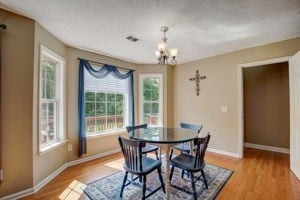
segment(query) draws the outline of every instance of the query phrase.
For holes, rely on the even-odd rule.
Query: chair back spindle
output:
[[[195,159],[194,168],[199,168],[203,165],[204,161],[205,154],[210,138],[210,134],[208,133],[209,134],[205,137],[199,138],[195,138],[194,140],[194,144],[196,147],[196,152]]]
[[[133,171],[141,172],[143,170],[142,161],[142,142],[140,141],[131,140],[120,137],[118,139],[125,161],[125,167],[130,170]]]

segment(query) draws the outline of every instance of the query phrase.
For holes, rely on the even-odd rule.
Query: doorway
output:
[[[244,154],[244,147],[245,135],[244,128],[245,130],[244,117],[245,119],[244,110],[244,83],[243,85],[244,80],[243,79],[244,69],[254,67],[265,66],[278,63],[287,63],[288,66],[288,63],[289,57],[281,57],[283,58],[278,58],[262,61],[250,63],[242,64],[238,65],[238,121],[239,125],[238,144],[238,153],[240,158],[243,158]],[[269,145],[265,145],[257,146],[255,147],[259,147],[264,146],[261,148],[269,147],[269,149],[267,150],[275,150],[279,151],[283,149],[286,150],[286,148],[279,149],[275,148],[271,148],[275,146],[268,146],[271,144],[269,143],[264,143]],[[258,141],[253,140],[256,142]],[[288,134],[289,136],[289,131]]]
[[[243,68],[243,83],[244,125],[244,146],[257,149],[286,153],[289,154],[290,144],[289,131],[290,133],[289,108],[289,77],[288,62],[281,62],[272,64]]]

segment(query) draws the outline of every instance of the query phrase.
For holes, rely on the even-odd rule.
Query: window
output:
[[[85,126],[86,132],[88,136],[111,132],[120,130],[125,128],[128,123],[128,100],[129,80],[125,79],[121,80],[109,75],[104,78],[94,78],[85,68]],[[92,67],[96,68],[95,66]]]
[[[150,126],[162,126],[163,124],[162,104],[163,94],[162,92],[163,88],[163,84],[162,75],[160,74],[141,74],[140,77],[139,81],[140,85],[140,123],[147,123],[149,127]]]
[[[64,77],[65,63],[64,59],[45,47],[41,45],[40,52],[40,70],[39,89],[40,93],[39,104],[39,138],[40,150],[41,152],[46,150],[65,140],[64,117],[64,110],[65,106],[64,95]]]

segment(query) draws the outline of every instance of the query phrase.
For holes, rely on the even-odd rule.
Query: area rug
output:
[[[208,189],[205,188],[203,181],[197,181],[196,184],[197,198],[203,200],[210,200],[215,199],[234,171],[226,169],[210,164],[206,164],[204,170],[205,174],[208,184]],[[111,200],[120,199],[119,194],[121,189],[122,181],[124,176],[124,172],[120,171],[108,176],[88,184],[83,188],[86,195],[92,200]],[[138,200],[142,199],[142,188],[138,184],[138,178],[136,181],[137,184],[131,184],[127,186],[124,190],[122,199],[127,200]],[[190,190],[191,190],[191,183],[190,179],[185,176],[184,180],[181,177],[181,170],[175,168],[171,184]],[[147,188],[146,195],[150,192],[149,190],[157,188],[160,184],[158,176],[157,170],[156,170],[147,176]],[[193,199],[193,196],[179,190],[175,188],[171,187],[170,199],[179,200],[188,200]],[[147,199],[160,200],[165,200],[165,195],[162,190],[158,191]],[[128,178],[132,177],[129,173]],[[195,174],[196,176],[200,176],[200,174]],[[162,175],[165,177],[165,174]]]

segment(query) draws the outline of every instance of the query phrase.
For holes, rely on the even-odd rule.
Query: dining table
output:
[[[169,178],[170,174],[170,159],[169,157],[171,148],[176,145],[180,143],[190,142],[191,151],[189,152],[193,152],[192,148],[193,148],[192,142],[198,135],[197,131],[193,130],[180,128],[158,127],[148,127],[146,128],[136,129],[129,132],[129,135],[131,139],[139,140],[159,146],[162,153],[162,149],[164,151],[165,163],[165,170],[166,200],[170,199],[170,192],[171,182]]]

